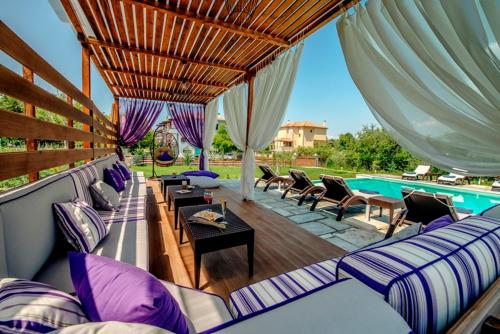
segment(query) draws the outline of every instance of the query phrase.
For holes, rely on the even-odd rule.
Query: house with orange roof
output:
[[[273,142],[273,151],[278,152],[285,152],[292,151],[300,147],[314,147],[315,144],[327,142],[327,129],[328,129],[326,121],[324,121],[320,124],[309,121],[289,121],[281,126]]]

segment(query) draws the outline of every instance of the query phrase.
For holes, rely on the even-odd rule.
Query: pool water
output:
[[[500,194],[498,195],[455,187],[435,185],[431,185],[417,181],[409,181],[381,178],[375,178],[367,177],[365,178],[346,179],[346,181],[351,188],[355,190],[367,190],[376,191],[385,196],[402,199],[401,188],[408,188],[438,194],[446,194],[452,197],[455,207],[470,210],[471,210],[475,215],[490,207],[500,203]]]

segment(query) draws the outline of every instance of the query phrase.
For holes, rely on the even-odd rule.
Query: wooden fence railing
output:
[[[32,115],[18,113],[6,110],[0,109],[0,137],[6,137],[25,138],[26,142],[40,140],[58,140],[67,142],[67,149],[37,150],[36,145],[21,152],[0,152],[0,180],[36,173],[43,170],[67,164],[72,166],[75,161],[88,160],[113,153],[116,147],[117,137],[117,125],[107,118],[96,106],[93,101],[56,70],[21,39],[0,20],[0,49],[23,66],[24,72],[32,73],[30,80],[0,64],[0,93],[21,101],[32,110],[37,107],[64,117],[68,120],[66,125],[56,124],[38,119]],[[64,100],[34,84],[33,76],[35,74],[67,96]],[[73,101],[79,102],[87,113],[74,107]],[[73,127],[73,121],[84,124],[82,130]],[[75,148],[74,141],[80,141],[84,143],[83,148]]]

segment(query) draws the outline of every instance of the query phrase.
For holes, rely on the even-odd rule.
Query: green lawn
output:
[[[326,174],[340,176],[346,178],[355,177],[357,172],[353,171],[337,170],[325,168],[305,167],[298,167],[294,166],[293,168],[303,170],[306,172],[311,179],[319,179],[320,174]],[[241,167],[233,166],[211,166],[210,170],[219,174],[221,179],[240,179]],[[155,167],[155,172],[159,175],[163,175],[175,173],[180,173],[187,170],[198,170],[198,166],[192,166],[174,165],[176,166],[164,167]],[[152,165],[140,166],[135,166],[130,167],[135,171],[142,171],[148,178],[152,173]],[[280,167],[279,174],[286,174],[291,167]],[[255,176],[258,177],[262,176],[260,170],[256,167]]]

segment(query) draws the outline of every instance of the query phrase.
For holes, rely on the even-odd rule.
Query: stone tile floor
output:
[[[299,226],[339,247],[348,251],[352,251],[383,239],[388,227],[387,221],[388,217],[384,215],[380,218],[377,211],[372,213],[370,222],[366,222],[365,211],[365,206],[351,207],[344,215],[342,221],[336,222],[336,216],[337,208],[330,203],[324,202],[319,204],[315,211],[310,211],[310,201],[305,203],[301,206],[297,206],[298,197],[288,195],[286,199],[280,199],[282,192],[277,187],[271,188],[266,192],[262,192],[263,187],[257,187],[255,191],[255,201],[267,208],[288,219]],[[239,191],[239,180],[221,180],[221,183],[225,186],[236,191]]]

